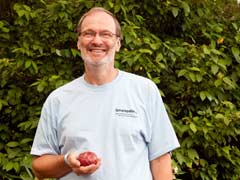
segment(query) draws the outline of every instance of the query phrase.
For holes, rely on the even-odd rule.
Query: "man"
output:
[[[57,89],[51,93],[44,104],[31,152],[34,156],[33,161],[33,170],[35,174],[39,179],[50,178],[58,178],[62,180],[172,180],[171,157],[169,152],[180,146],[165,109],[159,92],[155,84],[146,78],[118,70],[114,66],[114,59],[115,53],[119,51],[121,44],[120,40],[121,34],[120,26],[117,20],[111,13],[104,9],[96,7],[87,12],[79,21],[78,30],[78,39],[77,46],[84,61],[85,72],[82,76],[63,86]],[[94,151],[99,157],[97,164],[86,166],[82,166],[77,159],[78,154],[87,151]]]

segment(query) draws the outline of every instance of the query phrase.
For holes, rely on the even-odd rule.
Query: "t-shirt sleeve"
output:
[[[158,89],[156,85],[152,83],[149,87],[148,98],[149,99],[148,103],[148,114],[150,123],[150,127],[149,136],[150,137],[148,145],[149,151],[149,159],[150,161],[158,157],[179,147],[180,146],[174,130],[166,110],[160,94]]]
[[[57,106],[55,102],[54,104],[54,100],[51,96],[47,98],[47,99],[43,106],[40,118],[36,132],[32,146],[30,154],[39,156],[45,154],[59,154],[59,150],[57,142],[57,133],[56,108]]]

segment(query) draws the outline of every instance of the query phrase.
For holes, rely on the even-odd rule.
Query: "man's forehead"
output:
[[[87,20],[97,19],[105,21],[112,21],[114,24],[114,20],[112,16],[105,12],[101,11],[94,11],[90,13],[84,18],[83,22]],[[104,17],[104,19],[101,18]]]
[[[89,13],[84,19],[82,22],[82,28],[86,27],[87,26],[91,26],[98,25],[98,26],[102,25],[108,27],[114,27],[115,29],[115,23],[113,17],[105,12],[99,11],[96,11]]]

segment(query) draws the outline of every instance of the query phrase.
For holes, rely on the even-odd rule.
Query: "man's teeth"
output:
[[[104,52],[104,50],[98,49],[93,49],[90,51],[95,52]]]

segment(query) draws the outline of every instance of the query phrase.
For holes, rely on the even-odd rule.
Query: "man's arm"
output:
[[[93,173],[100,167],[101,161],[102,160],[98,159],[97,164],[92,164],[88,166],[81,166],[80,161],[77,160],[78,154],[75,152],[71,152],[67,157],[68,165],[64,160],[64,155],[48,155],[48,154],[40,156],[35,156],[33,159],[32,168],[33,166],[33,171],[36,177],[41,180],[45,178],[59,178],[73,171],[75,174],[80,175],[85,174],[89,174]]]
[[[33,171],[36,177],[40,179],[49,178],[59,178],[70,172],[72,170],[64,161],[64,155],[44,155],[42,156],[34,156],[33,159],[32,165]]]
[[[172,180],[173,178],[171,163],[171,157],[170,153],[167,153],[151,161],[150,162],[150,166],[153,178],[153,180]]]

